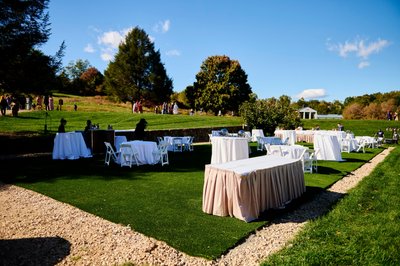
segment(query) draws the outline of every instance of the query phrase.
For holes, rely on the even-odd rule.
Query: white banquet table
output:
[[[231,216],[249,222],[258,218],[261,213],[267,209],[281,207],[286,203],[302,195],[305,191],[304,175],[301,160],[290,159],[271,155],[267,155],[214,165],[210,164],[205,166],[205,173],[203,191],[203,199],[202,208],[203,212],[219,216]]]
[[[139,165],[150,164],[154,164],[158,163],[158,161],[154,153],[158,150],[156,142],[148,141],[144,141],[134,140],[136,141],[131,141],[120,143],[123,144],[129,144],[132,148],[132,149],[137,151],[138,153],[138,159]]]
[[[318,154],[316,156],[318,160],[323,160],[342,161],[341,150],[341,146],[338,139],[337,135],[316,134],[314,136],[314,150],[319,150]]]
[[[84,140],[82,133],[78,132],[68,132],[64,133],[57,133],[54,140],[54,144],[53,148],[52,157],[54,160],[59,159],[63,160],[66,159],[72,160],[81,158],[82,157],[86,158],[91,157],[90,149],[88,149]]]
[[[211,137],[212,149],[211,164],[215,164],[227,162],[236,160],[245,159],[249,157],[249,147],[247,138],[239,137]]]
[[[281,149],[284,155],[284,157],[294,159],[301,159],[301,155],[303,154],[303,151],[308,150],[308,148],[304,146],[300,145],[291,145],[293,146],[285,145],[271,145],[270,147],[271,151],[277,150]]]

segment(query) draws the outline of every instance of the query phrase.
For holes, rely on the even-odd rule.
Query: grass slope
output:
[[[400,209],[398,205],[400,198],[400,166],[399,161],[400,149],[396,148],[383,163],[376,168],[371,175],[367,177],[342,200],[337,205],[329,214],[309,223],[306,227],[287,248],[269,258],[263,265],[400,265]]]

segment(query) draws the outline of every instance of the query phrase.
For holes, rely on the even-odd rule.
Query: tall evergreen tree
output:
[[[159,51],[155,51],[153,44],[144,30],[137,27],[128,33],[124,42],[119,45],[119,50],[115,56],[115,60],[111,62],[105,72],[105,85],[107,93],[116,97],[123,102],[139,99],[143,99],[155,103],[160,103],[168,100],[172,92],[172,80],[168,77],[164,66],[161,62]]]

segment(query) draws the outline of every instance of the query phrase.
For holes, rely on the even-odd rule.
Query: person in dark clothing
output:
[[[143,117],[136,125],[135,131],[134,134],[134,139],[139,140],[143,140],[145,135],[145,131],[144,131],[147,126],[147,122]]]
[[[61,133],[65,133],[65,126],[67,122],[64,118],[61,118],[59,127],[58,128],[58,132]]]

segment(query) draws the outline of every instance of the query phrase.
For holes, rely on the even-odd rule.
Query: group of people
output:
[[[171,103],[164,102],[161,106],[157,105],[155,106],[154,111],[157,114],[178,114],[179,112],[179,108],[176,102],[169,104]]]
[[[20,100],[16,97],[12,97],[9,95],[2,95],[0,101],[0,107],[1,113],[3,116],[6,115],[8,109],[12,111],[12,116],[18,116],[18,112],[20,108]]]
[[[145,130],[147,126],[147,121],[143,118],[141,118],[139,122],[136,125],[136,127],[134,133],[134,139],[137,140],[144,140],[145,138]],[[83,133],[85,141],[88,143],[89,136],[90,134],[90,130],[97,129],[99,129],[99,125],[94,125],[91,120],[87,120],[85,128]],[[67,123],[67,119],[61,118],[59,127],[58,128],[58,133],[64,133],[66,132],[65,127]]]

